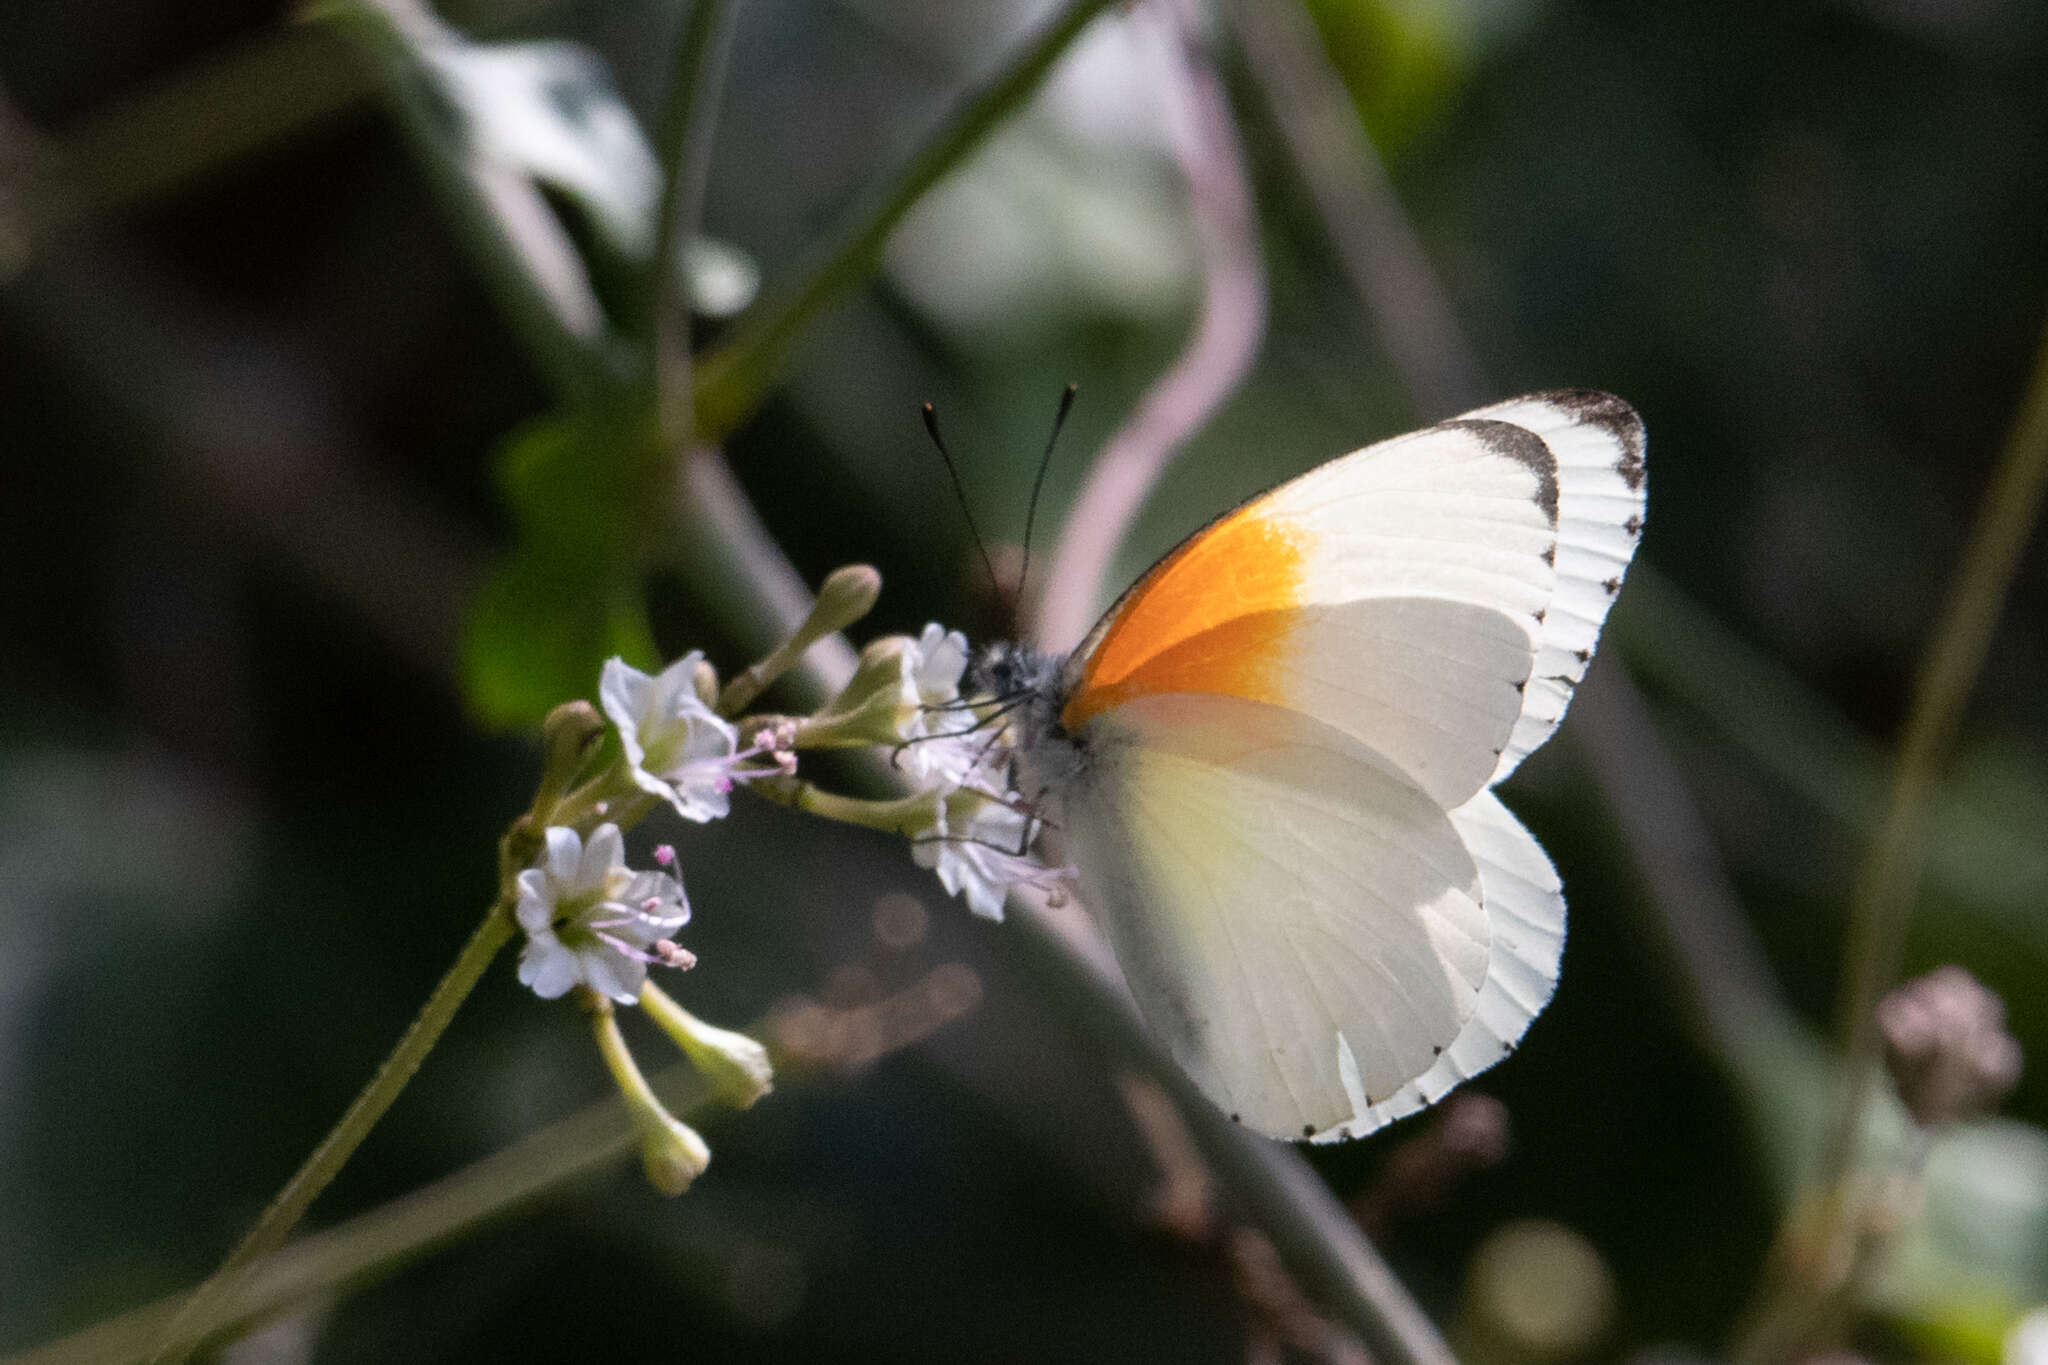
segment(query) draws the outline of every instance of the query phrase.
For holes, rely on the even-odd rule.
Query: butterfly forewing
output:
[[[1565,390],[1516,398],[1468,415],[1512,422],[1539,434],[1557,459],[1559,506],[1555,591],[1540,626],[1537,654],[1522,715],[1492,779],[1499,782],[1554,732],[1591,659],[1609,608],[1618,593],[1643,528],[1646,503],[1645,437],[1641,420],[1629,404],[1608,394],[1589,390]]]
[[[1457,421],[1378,444],[1331,462],[1254,500],[1184,543],[1126,594],[1085,646],[1061,720],[1070,731],[1136,697],[1187,691],[1231,695],[1300,711],[1363,741],[1447,808],[1469,799],[1495,771],[1523,709],[1542,614],[1555,588],[1556,468],[1543,442],[1519,426],[1497,421]]]

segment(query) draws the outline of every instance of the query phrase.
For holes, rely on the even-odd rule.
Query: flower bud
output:
[[[812,644],[866,616],[879,596],[881,581],[879,573],[870,566],[853,565],[832,572],[821,586],[818,598],[804,622],[765,658],[731,680],[720,695],[717,709],[727,717],[745,710],[765,688],[795,665]]]
[[[2022,1062],[2019,1043],[2005,1030],[2005,1009],[2000,998],[1960,967],[1951,964],[1900,986],[1883,999],[1877,1009],[1877,1023],[1884,1040],[1886,1065],[1910,1114],[1925,1128],[1941,1127],[1989,1112],[2017,1082]]]
[[[701,1135],[686,1124],[662,1110],[640,1122],[642,1164],[647,1180],[661,1194],[672,1197],[681,1195],[708,1166],[711,1154]]]
[[[817,602],[803,632],[815,639],[834,631],[842,630],[862,619],[872,610],[879,597],[883,581],[878,571],[869,565],[849,565],[833,571],[820,586]]]
[[[909,718],[915,715],[917,703],[908,679],[913,641],[899,634],[874,640],[862,651],[855,673],[835,699],[822,712],[799,723],[796,741],[798,747],[815,748],[898,743]]]
[[[543,766],[533,809],[538,810],[551,803],[574,783],[606,730],[605,719],[591,703],[579,699],[559,704],[548,713],[542,725]]]
[[[651,981],[642,987],[641,1004],[648,1017],[670,1036],[723,1100],[739,1108],[747,1108],[772,1089],[773,1071],[766,1048],[750,1036],[707,1024],[685,1010]]]

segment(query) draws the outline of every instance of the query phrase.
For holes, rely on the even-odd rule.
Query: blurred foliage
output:
[[[676,574],[650,441],[601,400],[574,404],[476,265],[446,194],[347,55],[268,5],[120,2],[0,8],[0,239],[24,245],[0,300],[0,1016],[0,1349],[25,1348],[202,1275],[350,1096],[455,948],[491,883],[493,839],[532,783],[530,749],[492,733],[594,685],[593,660],[707,646],[724,669],[747,663]],[[1654,451],[1647,576],[1624,593],[1612,641],[1639,676],[1788,1006],[1741,1056],[1711,1054],[1682,1015],[1638,866],[1566,733],[1507,793],[1560,865],[1575,915],[1560,995],[1511,1061],[1480,1081],[1513,1115],[1514,1154],[1394,1231],[1387,1250],[1440,1322],[1457,1317],[1471,1256],[1512,1218],[1567,1224],[1606,1260],[1619,1310],[1593,1358],[1723,1347],[1820,1126],[1844,908],[1916,657],[2048,310],[2048,11],[2020,0],[1814,0],[1793,4],[1313,0],[1311,11],[1471,337],[1502,391],[1598,384],[1642,408]],[[1003,930],[970,920],[883,842],[745,803],[718,831],[672,830],[695,901],[693,1009],[738,1024],[792,995],[860,1001],[961,961],[983,982],[975,1016],[853,1078],[792,1087],[716,1133],[713,1172],[680,1204],[655,1202],[627,1170],[587,1178],[330,1306],[279,1359],[666,1358],[1235,1360],[1245,1355],[1234,1283],[1148,1221],[1159,1173],[1110,1085],[1007,954]],[[1095,451],[1181,343],[1197,293],[1178,180],[1149,101],[1142,26],[1104,21],[977,158],[923,199],[887,243],[881,274],[812,327],[728,454],[765,521],[808,578],[862,559],[889,579],[875,629],[987,621],[966,535],[916,426],[916,403],[939,402],[981,524],[1014,540],[1052,399],[1069,379],[1084,392],[1046,491],[1048,542]],[[772,293],[1043,15],[1042,6],[908,0],[762,0],[742,8],[703,226]],[[650,202],[644,140],[680,10],[666,1],[464,0],[432,31],[434,108],[480,137],[468,150],[521,177],[579,263],[595,319],[623,320]],[[1259,366],[1147,507],[1121,563],[1135,571],[1219,507],[1331,454],[1419,421],[1352,296],[1258,99],[1239,90],[1268,253],[1273,313]],[[2021,576],[1943,797],[1910,963],[1962,962],[2005,996],[2022,1043],[2047,1046],[2048,578],[2038,547]],[[1878,1357],[1992,1360],[2011,1315],[2048,1297],[2048,1083],[2036,1066],[1997,1121],[1948,1136],[1930,1151],[1924,1211],[1875,1287],[1892,1316],[1857,1346]],[[501,1146],[603,1090],[580,1031],[519,993],[499,971],[317,1215],[341,1219]],[[1418,1122],[1314,1158],[1340,1194],[1363,1192]],[[895,894],[928,907],[930,937],[898,948],[874,933],[877,902]],[[701,298],[695,339],[711,354],[741,327]],[[39,218],[34,184],[71,186],[68,213]],[[20,178],[53,153],[74,180]]]

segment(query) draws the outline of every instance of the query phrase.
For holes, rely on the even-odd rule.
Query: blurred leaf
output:
[[[1868,1291],[1873,1308],[1947,1358],[1996,1362],[2003,1336],[2020,1312],[2048,1298],[2048,1131],[2015,1120],[1995,1119],[1963,1126],[1936,1137],[1926,1159],[1917,1208],[1910,1208]],[[1757,1028],[1732,1060],[1773,1182],[1785,1200],[1797,1198],[1823,1142],[1840,1075],[1833,1056],[1811,1032],[1787,1017]],[[1881,1091],[1867,1116],[1863,1147],[1873,1161],[1910,1162],[1910,1148],[1918,1138],[1889,1087]]]
[[[661,176],[652,151],[600,57],[580,44],[558,41],[481,45],[442,29],[436,40],[420,44],[419,53],[441,80],[442,93],[465,115],[469,134],[490,154],[565,196],[585,213],[608,247],[627,259],[644,260],[650,249]]]
[[[1527,0],[1306,0],[1331,59],[1345,81],[1369,134],[1385,153],[1395,153],[1440,117],[1484,51],[1535,9]]]
[[[314,18],[332,23],[382,59],[407,96],[400,103],[436,142],[448,144],[460,166],[493,168],[527,185],[554,191],[588,226],[600,261],[583,261],[584,281],[549,279],[552,288],[574,292],[578,313],[597,309],[587,290],[613,272],[634,279],[652,249],[663,177],[655,153],[602,57],[584,44],[558,40],[500,43],[474,43],[413,0],[325,0],[309,12]],[[699,241],[679,253],[675,264],[692,307],[708,316],[725,317],[751,302],[759,276],[750,258],[727,244]],[[562,274],[569,264],[564,243],[535,264],[543,273]],[[500,223],[505,232],[521,236],[519,223]]]
[[[649,528],[660,523],[659,467],[644,455],[653,446],[599,417],[545,419],[512,434],[498,454],[501,489],[519,530],[519,544],[480,593],[463,647],[463,682],[472,708],[485,723],[508,728],[532,725],[561,701],[592,694],[601,662],[615,653],[645,667],[659,660],[639,591]]]
[[[1906,1228],[1872,1287],[1874,1300],[1939,1356],[1993,1362],[2001,1359],[2003,1338],[2019,1314],[2048,1296],[2048,1133],[2028,1124],[2002,1119],[1971,1125],[1937,1140],[1927,1162],[1923,1208]]]

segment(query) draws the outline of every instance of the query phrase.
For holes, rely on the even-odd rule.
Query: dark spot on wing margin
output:
[[[1526,428],[1510,422],[1484,419],[1458,419],[1440,424],[1440,429],[1458,429],[1468,431],[1491,451],[1522,463],[1538,477],[1536,500],[1554,529],[1558,520],[1558,469],[1555,457],[1541,437]]]

